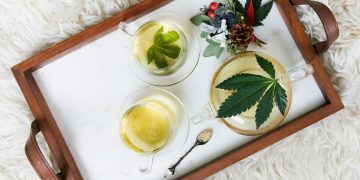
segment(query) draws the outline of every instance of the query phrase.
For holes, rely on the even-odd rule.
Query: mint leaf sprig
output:
[[[259,129],[262,124],[267,120],[271,113],[275,103],[279,110],[282,115],[284,115],[287,104],[287,96],[285,91],[279,83],[275,76],[275,70],[273,64],[269,61],[255,53],[256,60],[259,65],[270,77],[270,78],[254,74],[242,73],[237,74],[225,80],[216,86],[216,88],[235,91],[235,92],[226,99],[221,105],[218,111],[217,118],[226,118],[231,117],[244,112],[254,106],[258,101],[258,103],[255,115],[256,128]]]
[[[164,68],[168,67],[168,63],[166,60],[166,56],[172,59],[174,59],[178,58],[181,48],[177,45],[172,44],[180,38],[178,33],[174,30],[170,31],[166,33],[163,33],[165,27],[161,26],[157,32],[155,34],[154,39],[154,43],[147,51],[147,58],[148,64],[152,63],[154,61],[157,68],[161,69]]]

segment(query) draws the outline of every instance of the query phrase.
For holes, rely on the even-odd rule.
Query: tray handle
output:
[[[64,179],[60,173],[58,174],[57,175],[48,163],[46,159],[42,153],[37,142],[36,138],[36,134],[40,133],[40,129],[37,120],[34,120],[31,125],[31,128],[30,135],[26,143],[25,148],[26,155],[29,161],[41,179],[52,180]]]
[[[290,0],[291,5],[308,5],[313,8],[313,9],[319,17],[321,21],[324,28],[326,34],[327,40],[314,44],[313,46],[315,50],[319,55],[327,51],[331,44],[338,38],[339,34],[339,30],[338,25],[334,16],[328,7],[320,2],[308,0]]]

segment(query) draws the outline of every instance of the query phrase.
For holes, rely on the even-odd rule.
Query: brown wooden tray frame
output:
[[[130,21],[142,16],[143,14],[172,1],[170,0],[145,0],[134,6],[122,11],[98,24],[93,26],[78,34],[55,45],[39,53],[12,67],[13,73],[24,95],[35,118],[38,122],[39,129],[43,134],[58,165],[61,170],[62,177],[66,179],[83,179],[83,178],[70,152],[42,94],[33,77],[32,72],[68,53],[73,51],[86,44],[114,30],[119,22],[126,21]],[[182,179],[199,179],[204,178],[261,150],[306,127],[334,113],[343,108],[343,105],[322,65],[319,57],[306,34],[304,29],[289,1],[287,0],[275,0],[275,3],[278,7],[290,32],[296,43],[302,55],[307,62],[312,64],[315,70],[313,75],[327,102],[316,109],[301,116],[257,138],[246,144],[241,146],[222,156],[183,176]]]

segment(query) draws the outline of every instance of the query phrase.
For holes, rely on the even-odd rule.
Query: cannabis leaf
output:
[[[257,129],[267,120],[273,110],[274,102],[283,116],[287,105],[287,97],[286,92],[279,83],[275,76],[275,70],[273,64],[269,61],[257,54],[254,55],[259,65],[270,77],[270,78],[254,74],[242,73],[237,74],[225,80],[216,86],[216,88],[234,91],[234,93],[227,98],[221,105],[218,111],[218,117],[225,118],[237,115],[242,113],[249,109],[258,103],[255,116],[255,121]]]
[[[255,54],[257,61],[260,67],[266,72],[273,78],[275,78],[275,70],[271,62],[269,61],[268,61],[260,56],[256,54]]]
[[[270,11],[272,7],[273,3],[273,1],[270,1],[261,6],[259,6],[256,3],[257,9],[255,8],[255,4],[254,2],[259,3],[257,1],[259,0],[254,0],[253,2],[254,7],[255,11],[254,26],[259,26],[263,25],[261,21],[265,19]],[[261,0],[260,1],[260,3],[258,4],[261,4]]]
[[[259,75],[244,73],[240,73],[242,74],[237,74],[225,80],[221,83],[216,86],[216,88],[218,88],[228,90],[240,90],[245,87],[252,84],[259,84],[263,82],[268,82],[266,81],[272,82],[267,78]]]
[[[176,59],[179,56],[181,48],[177,45],[175,45],[171,44],[179,39],[179,34],[174,30],[168,32],[164,34],[164,32],[163,34],[164,29],[162,25],[157,32],[156,31],[154,39],[154,43],[147,51],[147,56],[148,64],[152,63],[154,61],[156,66],[160,69],[168,66],[168,64],[166,60],[166,56],[172,59]]]
[[[254,21],[253,26],[259,26],[263,25],[261,21],[262,21],[266,18],[272,7],[273,1],[270,1],[262,5],[262,0],[246,0],[244,5],[239,2],[239,0],[232,0],[234,4],[235,8],[235,11],[240,12],[238,13],[246,14],[247,11],[250,5],[251,2],[253,7],[253,11]],[[248,17],[244,17],[247,19],[248,19]]]
[[[273,96],[274,90],[273,92],[274,86],[271,86],[260,100],[256,110],[255,118],[256,126],[257,129],[266,121],[270,114],[272,110],[273,106]]]
[[[243,6],[238,0],[234,0],[234,5],[235,11],[236,11],[240,13],[244,13],[245,11],[244,7]]]
[[[253,5],[255,13],[257,10],[258,10],[261,5],[262,0],[252,0]]]

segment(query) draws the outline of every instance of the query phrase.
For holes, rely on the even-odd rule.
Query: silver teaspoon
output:
[[[170,175],[174,175],[176,167],[180,164],[183,159],[197,146],[199,145],[203,145],[205,144],[211,139],[212,135],[212,129],[206,129],[199,133],[196,139],[196,141],[194,145],[177,161],[174,165],[167,169],[167,170],[164,175],[164,177],[166,177]]]

